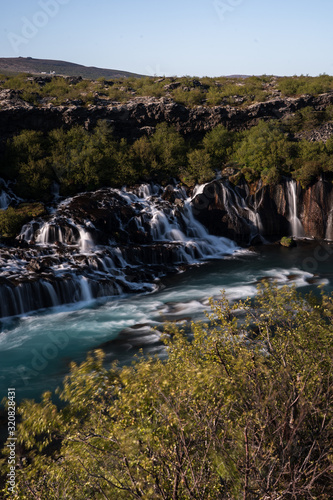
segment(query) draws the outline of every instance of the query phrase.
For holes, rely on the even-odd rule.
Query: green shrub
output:
[[[293,178],[301,183],[302,187],[305,188],[312,182],[316,180],[322,170],[321,165],[319,161],[311,160],[313,161],[303,161],[302,166],[293,172]]]
[[[107,95],[112,101],[121,102],[127,102],[130,98],[132,96],[125,91],[115,86],[114,86],[110,88],[109,87]]]
[[[303,187],[307,186],[319,176],[322,171],[329,171],[332,164],[333,158],[330,148],[331,143],[329,141],[327,145],[323,142],[310,142],[302,139],[297,145],[297,156],[294,161],[294,166],[293,177],[301,183]]]
[[[282,237],[280,241],[280,244],[285,247],[290,248],[296,245],[292,237]]]
[[[202,184],[211,180],[214,179],[215,175],[212,169],[212,164],[210,155],[205,150],[201,149],[195,149],[188,153],[187,157],[188,159],[188,165],[186,170],[182,176],[183,181],[188,185],[193,185],[196,183]]]
[[[260,178],[262,171],[265,178],[267,176],[268,170],[272,169],[280,174],[289,172],[291,164],[293,151],[292,147],[285,134],[281,129],[281,125],[277,122],[272,121],[268,122],[261,121],[258,125],[245,132],[242,140],[236,149],[233,158],[241,166],[245,167],[244,172],[245,178]]]
[[[221,92],[218,87],[210,87],[206,95],[207,103],[210,106],[216,106],[220,105],[224,102],[224,98]]]
[[[0,210],[0,235],[3,237],[14,237],[18,235],[23,225],[30,220],[35,217],[41,216],[45,214],[45,209],[43,205],[39,203],[35,203],[31,204],[22,204],[17,208],[9,207],[5,210]]]
[[[176,130],[173,126],[170,126],[164,122],[157,125],[155,133],[149,139],[155,159],[152,172],[149,173],[155,175],[163,179],[167,179],[170,177],[176,177],[179,171],[184,165],[186,161],[186,147],[185,142],[181,135]]]
[[[278,184],[281,179],[281,175],[279,171],[276,167],[271,167],[273,168],[268,168],[264,169],[261,173],[261,178],[264,182],[265,184],[274,185]]]
[[[46,201],[50,201],[50,187],[55,178],[49,159],[49,145],[48,140],[41,132],[25,130],[8,142],[3,169],[0,175],[17,181],[15,187],[15,191],[18,196]]]
[[[301,130],[310,130],[319,126],[326,120],[329,115],[329,109],[326,115],[326,111],[318,111],[313,108],[309,106],[296,112],[294,116],[288,120],[288,126],[292,132],[297,132]]]
[[[217,169],[221,169],[223,165],[228,159],[232,155],[232,150],[236,135],[234,132],[229,131],[222,125],[218,125],[213,129],[205,134],[202,143],[204,149],[210,156],[211,160],[212,168]]]
[[[184,90],[182,86],[172,91],[172,96],[174,100],[178,103],[185,105],[183,106],[192,107],[204,104],[203,103],[206,98],[206,93],[200,88],[191,88],[188,90]]]
[[[283,95],[290,96],[294,96],[304,94],[310,94],[317,95],[322,93],[331,91],[333,88],[333,76],[323,74],[317,77],[301,76],[288,77],[280,78],[278,82],[278,88],[282,93]]]
[[[50,393],[45,393],[40,404],[25,400],[18,410],[21,420],[17,434],[19,471],[16,475],[18,499],[27,500],[38,498],[45,500],[95,498],[126,499],[130,498],[161,499],[217,499],[290,498],[327,500],[333,496],[332,466],[333,416],[332,397],[333,321],[333,298],[324,295],[319,299],[305,299],[292,288],[272,286],[263,282],[254,301],[237,302],[232,306],[224,297],[211,304],[212,309],[206,324],[192,324],[192,342],[174,325],[167,326],[165,340],[168,355],[167,359],[138,359],[130,366],[120,368],[115,364],[108,368],[103,363],[104,355],[98,350],[79,366],[73,363],[60,393],[63,406],[59,410],[52,401]],[[5,447],[1,468],[3,478],[8,471],[7,457],[10,449]]]
[[[24,223],[25,217],[17,212],[17,210],[12,207],[9,207],[5,210],[0,210],[0,235],[3,237],[15,237],[19,233],[21,228]]]

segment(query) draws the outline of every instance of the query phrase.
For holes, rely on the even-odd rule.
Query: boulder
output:
[[[292,247],[296,246],[296,243],[292,237],[282,237],[280,241],[280,245],[288,248],[292,248]]]

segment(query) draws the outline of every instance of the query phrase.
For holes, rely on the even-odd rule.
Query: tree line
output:
[[[307,108],[297,113],[287,124],[276,121],[262,121],[248,130],[241,132],[232,131],[221,125],[206,133],[202,140],[185,139],[174,127],[164,122],[157,125],[155,132],[149,136],[143,136],[131,143],[114,137],[112,129],[102,120],[93,131],[89,132],[82,127],[74,126],[68,130],[57,129],[45,134],[39,131],[25,130],[8,141],[4,159],[0,168],[0,176],[15,181],[14,190],[19,197],[39,201],[49,201],[52,197],[52,187],[56,182],[60,187],[60,195],[67,196],[86,190],[93,190],[103,186],[116,186],[153,181],[164,184],[174,178],[188,186],[209,181],[215,177],[216,173],[231,165],[236,169],[238,176],[234,179],[235,183],[243,176],[249,182],[260,179],[269,184],[277,183],[283,175],[292,176],[305,187],[323,172],[333,172],[333,137],[326,141],[293,140],[292,132],[306,130],[313,123],[321,123],[325,118],[319,113]],[[330,108],[325,114],[331,114]]]

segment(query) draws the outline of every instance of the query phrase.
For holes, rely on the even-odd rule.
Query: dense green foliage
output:
[[[6,210],[0,210],[0,237],[15,237],[20,231],[22,225],[30,220],[35,217],[45,215],[45,209],[43,205],[39,203],[23,203],[16,208],[10,207]]]
[[[119,186],[143,181],[170,182],[170,178],[175,178],[190,186],[197,182],[202,183],[213,179],[216,171],[220,171],[232,164],[249,182],[261,179],[268,184],[278,183],[282,175],[292,176],[305,187],[322,173],[333,171],[333,140],[312,142],[305,139],[296,142],[290,138],[289,125],[277,121],[261,122],[247,131],[241,132],[229,131],[221,125],[206,133],[201,141],[186,140],[173,127],[161,122],[151,136],[144,136],[129,144],[125,139],[116,139],[107,123],[102,121],[91,133],[78,125],[67,130],[58,129],[45,134],[35,131],[24,131],[8,142],[4,161],[0,169],[0,176],[15,181],[14,191],[18,196],[31,200],[50,201],[52,188],[55,182],[60,185],[60,194],[66,196],[86,190],[92,190],[104,186]]]
[[[289,96],[293,96],[305,94],[317,95],[326,92],[333,90],[333,76],[323,74],[317,77],[303,76],[305,75],[298,76],[279,78],[277,85],[278,89],[282,92],[283,95]]]
[[[329,500],[333,495],[332,467],[333,417],[333,299],[324,295],[319,299],[305,299],[292,288],[281,288],[262,283],[254,303],[247,301],[231,305],[223,298],[213,303],[207,324],[192,324],[192,341],[174,326],[167,327],[165,338],[168,354],[167,360],[139,358],[131,367],[104,367],[102,353],[98,350],[79,366],[73,364],[60,394],[65,407],[59,410],[52,401],[50,393],[45,393],[40,404],[25,400],[18,409],[22,419],[18,432],[18,442],[22,445],[17,474],[17,495],[10,498],[25,500],[39,498],[44,500],[63,499],[199,499],[306,499]],[[4,457],[1,470],[6,471],[6,461]]]
[[[49,201],[51,196],[51,187],[54,182],[59,183],[61,195],[70,195],[85,190],[91,190],[103,186],[119,186],[141,180],[167,181],[178,174],[183,161],[186,162],[186,149],[184,139],[172,128],[163,123],[157,126],[156,131],[151,138],[143,137],[130,146],[124,139],[118,140],[113,138],[111,129],[102,121],[91,134],[81,127],[73,127],[66,131],[62,129],[54,130],[44,136],[40,132],[24,131],[13,139],[8,145],[5,159],[0,176],[17,181],[13,188],[18,195],[27,198]]]
[[[301,131],[311,130],[325,123],[333,120],[333,105],[328,105],[324,110],[318,111],[310,106],[308,106],[296,112],[293,116],[288,119],[288,130],[293,133]]]

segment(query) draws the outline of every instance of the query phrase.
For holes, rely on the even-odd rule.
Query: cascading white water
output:
[[[263,195],[264,191],[262,189],[261,194],[259,200],[254,199],[253,208],[249,206],[247,207],[250,221],[251,221],[259,234],[259,235],[262,234],[263,230],[264,230],[261,218],[259,213],[259,209],[263,201]]]
[[[0,209],[6,209],[8,207],[11,200],[8,194],[4,191],[2,191],[0,195]]]
[[[169,242],[179,245],[178,262],[190,264],[196,260],[216,258],[220,258],[237,250],[236,244],[229,239],[210,235],[202,224],[194,218],[190,204],[192,198],[187,198],[184,189],[175,190],[179,198],[183,200],[183,206],[181,211],[177,214],[177,208],[171,209],[169,205],[163,206],[159,197],[153,197],[150,189],[140,191],[141,199],[132,193],[123,194],[128,203],[142,204],[142,216],[149,220],[153,240],[157,242]],[[121,190],[120,194],[125,193]]]
[[[54,307],[59,305],[59,300],[52,284],[44,280],[43,283],[44,288],[46,289],[49,295],[52,302],[52,306]]]
[[[23,200],[17,197],[13,192],[10,187],[10,182],[6,182],[4,179],[0,178],[0,209],[7,209],[11,202],[15,202],[16,203]]]
[[[37,244],[46,245],[50,245],[55,243],[72,244],[78,244],[82,252],[88,252],[94,249],[94,243],[90,233],[87,228],[76,224],[71,219],[67,219],[64,221],[58,221],[55,215],[51,221],[45,222],[41,225],[36,233],[37,235],[35,240]],[[31,223],[24,225],[19,236],[19,239],[23,239],[28,241],[34,239],[34,230]],[[35,224],[40,225],[40,223],[33,222]]]
[[[304,230],[301,222],[297,214],[297,185],[296,181],[292,180],[288,180],[286,184],[287,193],[289,210],[289,220],[291,228],[291,236],[298,237],[304,237]]]
[[[53,197],[54,202],[56,202],[58,201],[60,197],[59,192],[60,194],[60,184],[54,181],[51,186],[51,188],[50,190]]]
[[[82,252],[88,252],[94,249],[94,243],[90,233],[85,228],[81,226],[77,226],[80,236],[79,245],[80,243],[80,248]]]
[[[42,227],[36,239],[36,243],[39,243],[44,245],[47,244],[53,243],[57,241],[62,243],[63,241],[63,236],[62,231],[60,226],[47,222]],[[22,236],[22,232],[21,235],[19,236]]]
[[[225,208],[226,209],[231,220],[240,219],[249,227],[250,233],[250,239],[255,236],[262,233],[263,229],[263,226],[260,215],[258,211],[263,199],[263,192],[258,202],[255,199],[252,206],[234,189],[230,183],[221,183],[223,203]],[[249,198],[249,194],[247,191],[247,198]]]
[[[199,254],[201,259],[207,259],[224,257],[223,255],[234,253],[238,248],[234,242],[227,238],[214,236],[209,234],[204,226],[194,218],[190,205],[190,201],[188,198],[184,205],[184,209],[182,214],[187,230],[188,235],[186,240],[187,246],[191,246],[194,242],[194,246]]]
[[[19,240],[24,240],[28,242],[34,239],[35,235],[35,229],[32,223],[28,223],[23,226],[20,233],[18,237]],[[34,223],[38,226],[40,225],[38,223]]]
[[[238,248],[234,242],[226,238],[210,235],[204,226],[194,218],[191,207],[191,202],[183,188],[172,187],[173,194],[177,199],[177,203],[171,203],[163,199],[163,189],[159,186],[142,185],[133,191],[110,189],[104,190],[98,202],[105,206],[113,207],[116,199],[118,209],[112,210],[115,223],[115,237],[109,239],[109,244],[95,244],[93,237],[98,237],[101,233],[88,218],[82,219],[72,216],[71,205],[73,199],[62,202],[47,221],[38,218],[23,227],[19,239],[28,241],[31,245],[26,253],[27,260],[14,257],[9,264],[4,262],[0,275],[9,280],[8,285],[0,285],[0,316],[19,315],[37,309],[80,301],[89,301],[97,297],[116,295],[125,292],[146,292],[156,289],[155,278],[177,269],[178,265],[187,265],[211,259],[218,259],[235,252]],[[10,279],[15,274],[22,278],[19,286],[12,286]],[[141,235],[140,244],[132,243],[131,238],[137,231]],[[119,235],[118,231],[122,231],[122,243],[118,242]],[[33,263],[29,261],[29,252],[32,252]]]
[[[87,278],[83,277],[82,276],[80,280],[81,288],[81,300],[86,301],[91,301],[93,298]]]
[[[326,230],[325,239],[332,241],[333,241],[333,209],[329,212],[328,216]]]

